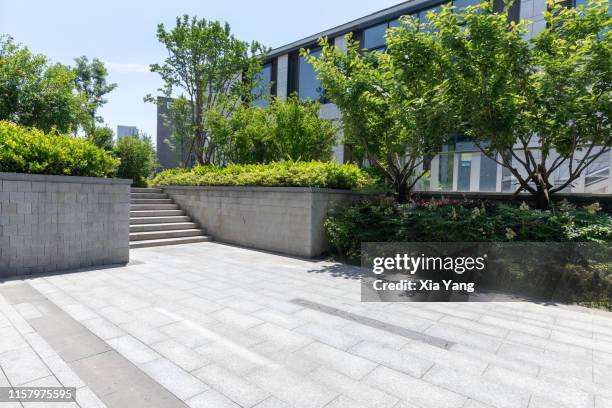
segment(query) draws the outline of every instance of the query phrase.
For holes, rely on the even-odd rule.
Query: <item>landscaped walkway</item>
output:
[[[213,243],[132,250],[129,266],[0,283],[0,385],[75,385],[80,407],[260,407],[367,407],[384,408],[427,407],[435,408],[536,407],[612,408],[612,315],[565,307],[518,303],[421,304],[411,303],[360,303],[360,285],[354,268],[323,262],[312,262]]]

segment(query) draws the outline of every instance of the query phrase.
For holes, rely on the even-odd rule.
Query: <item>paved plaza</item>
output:
[[[285,407],[460,408],[608,408],[612,407],[612,314],[579,308],[522,303],[361,303],[357,268],[321,261],[308,261],[214,243],[203,243],[131,250],[130,265],[0,283],[0,386],[64,386],[77,388],[77,403],[0,403],[0,407],[133,407],[279,408]]]

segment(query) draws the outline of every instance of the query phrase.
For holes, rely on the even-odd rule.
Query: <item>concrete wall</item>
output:
[[[131,180],[78,177],[0,173],[0,278],[72,269],[97,265],[124,263],[129,261],[129,197]]]
[[[324,221],[329,210],[338,204],[351,202],[365,196],[349,191],[328,189],[281,187],[196,187],[170,186],[163,189],[169,194],[214,240],[304,257],[315,257],[326,251],[328,247],[323,227]]]

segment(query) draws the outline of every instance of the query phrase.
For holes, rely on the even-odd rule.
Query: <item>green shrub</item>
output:
[[[121,178],[128,178],[133,180],[133,186],[146,186],[146,179],[153,174],[156,164],[155,150],[152,145],[151,140],[146,136],[141,138],[137,137],[123,137],[118,140],[113,150],[113,154],[122,161],[117,170],[117,176]]]
[[[565,208],[554,210],[536,210],[523,206],[468,204],[430,201],[400,205],[386,201],[378,201],[359,204],[334,210],[327,219],[325,225],[327,235],[333,249],[336,253],[353,260],[359,260],[362,242],[544,242],[612,242],[612,217],[607,214],[586,209]]]
[[[367,177],[356,165],[319,162],[301,162],[285,161],[266,164],[246,165],[229,165],[224,167],[208,166],[197,166],[191,170],[168,170],[160,172],[149,184],[157,186],[174,185],[224,186],[278,186],[311,187],[343,189],[354,189],[363,187],[369,182]]]
[[[59,175],[104,177],[114,172],[120,162],[103,150],[86,140],[78,138],[50,133],[45,133],[37,129],[24,127],[7,121],[0,121],[0,171],[5,172]]]

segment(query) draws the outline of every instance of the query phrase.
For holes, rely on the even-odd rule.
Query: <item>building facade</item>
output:
[[[413,15],[421,21],[426,21],[428,12],[437,10],[444,4],[452,4],[458,8],[477,4],[479,0],[453,0],[449,2],[426,0],[411,0],[272,50],[264,67],[262,78],[271,95],[281,99],[295,93],[301,99],[319,99],[322,95],[322,88],[311,65],[306,62],[299,52],[302,48],[310,49],[311,55],[317,55],[320,51],[317,42],[319,38],[326,37],[339,48],[344,48],[345,34],[352,32],[354,38],[358,39],[363,47],[372,50],[380,50],[385,48],[385,30],[399,23],[398,18],[405,15]],[[441,152],[426,165],[430,176],[423,179],[417,187],[421,190],[440,191],[463,191],[514,192],[518,184],[509,172],[494,161],[482,154],[470,141],[457,138],[454,143],[444,146]],[[565,192],[592,193],[612,193],[612,179],[609,174],[612,163],[612,152],[603,155],[583,172],[581,177]],[[547,9],[546,0],[515,0],[509,11],[509,19],[517,20],[522,19],[531,21],[527,35],[530,38],[545,28],[544,13]],[[336,106],[322,98],[320,116],[335,121],[340,120],[341,115]],[[351,160],[350,149],[340,144],[333,149],[336,161],[343,163]],[[564,169],[560,169],[555,176],[555,183],[561,184],[564,180]],[[568,6],[574,6],[585,0],[568,0]],[[500,11],[503,7],[503,2],[499,1],[495,5]]]
[[[118,125],[117,128],[117,138],[119,139],[128,136],[138,136],[139,132],[138,128],[134,126],[130,126]]]

